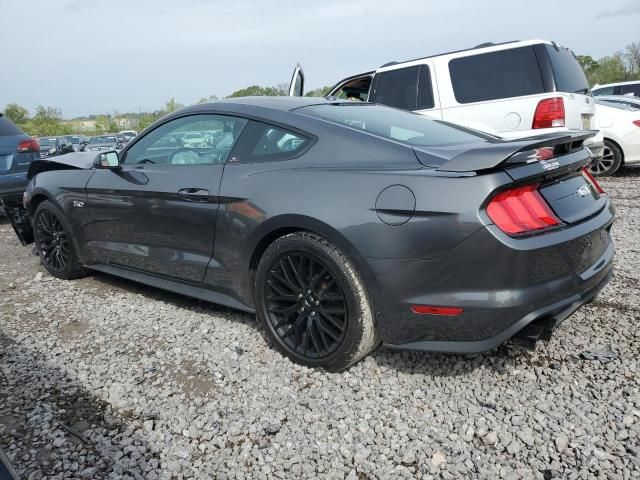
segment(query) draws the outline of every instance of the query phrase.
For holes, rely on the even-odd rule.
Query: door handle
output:
[[[210,196],[209,191],[205,189],[193,188],[183,188],[178,191],[178,196],[186,200],[191,201],[200,202],[204,202],[208,201]]]

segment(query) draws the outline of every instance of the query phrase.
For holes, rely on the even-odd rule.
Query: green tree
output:
[[[588,76],[594,72],[598,67],[598,62],[592,57],[588,55],[579,55],[576,57],[578,62],[581,66],[586,76]]]
[[[218,97],[215,95],[211,95],[207,97],[202,97],[197,103],[199,104],[213,102],[218,100]]]
[[[31,135],[38,136],[56,136],[71,134],[71,127],[63,122],[61,116],[62,114],[60,109],[53,107],[45,107],[41,105],[36,108],[36,113],[33,118],[29,119],[24,126],[24,130]]]
[[[310,91],[305,94],[306,97],[323,97],[327,95],[331,89],[333,87],[329,86],[323,86],[325,87],[318,88]]]
[[[4,114],[16,124],[22,128],[25,126],[29,118],[28,110],[16,103],[11,103],[6,106],[4,110]]]
[[[119,130],[119,126],[115,120],[109,115],[98,115],[95,120],[95,125],[96,131],[102,134],[107,133],[117,132]]]
[[[170,113],[180,109],[184,107],[184,105],[178,102],[173,98],[172,98],[165,103],[164,113]]]
[[[278,96],[283,95],[282,91],[277,87],[265,87],[254,85],[239,90],[234,92],[226,98],[253,96]]]
[[[614,54],[613,56],[605,57],[598,60],[598,66],[588,74],[588,79],[591,85],[612,83],[615,82],[624,81],[628,79],[628,72],[620,54]]]
[[[138,126],[138,130],[142,130],[153,123],[157,120],[163,116],[164,112],[158,111],[150,113],[142,113],[139,118]]]

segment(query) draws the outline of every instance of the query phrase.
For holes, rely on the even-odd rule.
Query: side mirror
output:
[[[100,169],[115,169],[120,168],[120,165],[118,155],[116,151],[109,151],[98,154],[95,158],[94,161],[94,167]]]
[[[49,149],[48,152],[49,155],[55,155],[57,153],[57,149],[54,147],[53,147]]]

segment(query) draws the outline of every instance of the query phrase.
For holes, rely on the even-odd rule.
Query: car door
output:
[[[90,209],[91,221],[85,230],[88,253],[98,263],[109,263],[190,282],[201,282],[212,254],[219,201],[218,195],[225,162],[246,122],[241,118],[210,114],[191,114],[170,119],[132,142],[130,146],[120,153],[119,164],[116,168],[99,168],[88,182],[86,208]],[[213,131],[217,134],[210,137],[207,143],[196,146],[183,146],[183,131]]]
[[[302,97],[304,94],[304,73],[299,63],[295,68],[293,73],[288,92],[288,96],[298,96]]]

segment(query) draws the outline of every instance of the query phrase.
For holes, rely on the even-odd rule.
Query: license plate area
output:
[[[582,122],[582,129],[585,130],[591,130],[592,128],[592,121],[593,115],[589,114],[581,114]]]

